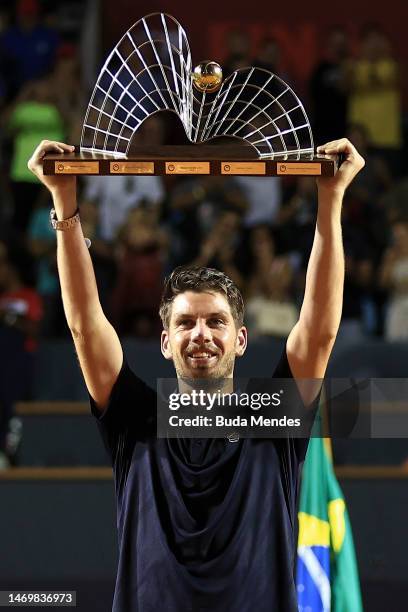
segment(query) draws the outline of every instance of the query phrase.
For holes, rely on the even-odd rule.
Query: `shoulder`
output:
[[[101,412],[97,407],[92,397],[90,396],[91,409],[93,414],[102,422],[114,421],[121,424],[132,421],[136,418],[150,414],[155,410],[157,399],[156,392],[143,381],[140,377],[136,375],[125,357],[124,357],[121,369],[113,386],[106,408]]]

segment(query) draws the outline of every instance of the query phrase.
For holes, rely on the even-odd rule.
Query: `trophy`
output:
[[[107,58],[92,93],[84,119],[80,144],[72,155],[48,155],[43,159],[44,174],[106,175],[129,174],[152,175],[251,175],[255,176],[292,175],[333,176],[337,169],[337,158],[315,155],[313,137],[309,120],[302,103],[289,85],[272,72],[256,67],[240,68],[224,79],[221,66],[214,61],[204,61],[193,67],[187,35],[178,21],[166,13],[153,13],[136,22],[124,35]],[[180,146],[132,146],[132,138],[145,120],[160,111],[171,111],[178,116],[189,144]]]

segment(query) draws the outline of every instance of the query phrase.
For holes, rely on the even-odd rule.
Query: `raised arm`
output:
[[[82,231],[80,221],[68,229],[57,231],[57,259],[64,309],[68,325],[72,334],[84,378],[89,392],[101,410],[106,406],[110,393],[122,366],[123,356],[120,341],[114,329],[105,316],[100,303],[92,262]],[[76,187],[76,178],[71,176],[43,176],[42,159],[46,153],[70,153],[75,148],[62,143],[42,141],[33,154],[28,163],[29,168],[50,191],[58,220],[68,219],[74,216],[77,210]]]
[[[307,269],[305,292],[299,319],[288,338],[286,349],[289,363],[295,379],[323,378],[340,324],[343,301],[344,273],[344,255],[341,226],[341,212],[343,197],[346,189],[356,175],[363,167],[365,162],[351,143],[346,138],[328,143],[316,149],[322,154],[343,154],[345,158],[334,178],[318,178],[318,213],[313,245]]]

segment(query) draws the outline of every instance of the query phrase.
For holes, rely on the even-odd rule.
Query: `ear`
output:
[[[163,355],[166,359],[171,360],[172,358],[172,354],[169,339],[169,335],[167,331],[163,330],[161,334],[161,351]]]
[[[236,356],[241,357],[244,353],[246,349],[247,345],[248,336],[246,326],[245,328],[244,326],[239,329],[236,340],[236,346],[235,350]]]

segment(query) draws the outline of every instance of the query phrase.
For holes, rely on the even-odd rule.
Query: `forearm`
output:
[[[57,261],[63,304],[68,325],[73,333],[82,334],[91,329],[97,319],[97,315],[101,310],[95,276],[90,255],[86,245],[80,223],[65,231],[57,231]],[[74,188],[64,191],[57,191],[53,193],[53,200],[58,220],[70,218],[74,215],[77,208],[76,192]]]
[[[316,342],[326,342],[335,339],[340,324],[343,300],[344,278],[344,255],[341,226],[341,217],[342,195],[337,193],[326,192],[322,188],[319,192],[319,205],[314,240],[307,270],[305,292],[304,299],[300,315],[303,327]]]

